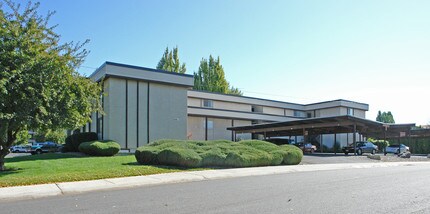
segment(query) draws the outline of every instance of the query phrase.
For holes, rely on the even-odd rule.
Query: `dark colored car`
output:
[[[37,143],[31,146],[31,150],[30,151],[32,155],[45,153],[52,152],[58,152],[61,147],[62,146],[53,142],[44,142],[42,143]]]
[[[356,143],[356,151],[358,155],[360,155],[364,153],[369,153],[374,154],[378,151],[378,147],[372,143],[371,142],[363,141],[364,142],[361,141],[357,142]],[[347,146],[342,148],[342,151],[347,155],[350,153],[354,153],[354,146],[355,145],[351,144]]]

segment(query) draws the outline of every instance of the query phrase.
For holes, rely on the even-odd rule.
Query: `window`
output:
[[[203,107],[209,108],[213,108],[213,101],[211,100],[205,100],[207,99],[203,100]]]
[[[294,110],[294,115],[295,117],[299,117],[306,118],[307,116],[306,112],[302,111]]]
[[[354,114],[354,109],[352,108],[348,108],[347,111],[347,115],[349,115],[353,116]]]

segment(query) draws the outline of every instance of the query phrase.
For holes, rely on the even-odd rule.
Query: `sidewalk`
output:
[[[136,187],[166,184],[209,180],[240,177],[264,175],[282,174],[300,172],[320,171],[329,170],[356,169],[360,169],[378,167],[392,167],[416,165],[430,165],[430,162],[384,162],[382,163],[353,163],[331,164],[300,165],[288,166],[277,166],[227,169],[211,170],[159,174],[144,176],[139,176],[96,180],[48,184],[0,188],[0,200],[7,200],[30,199],[52,196],[75,194],[99,190],[107,190]]]

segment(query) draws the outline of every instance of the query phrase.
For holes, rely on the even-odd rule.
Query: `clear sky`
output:
[[[178,46],[181,61],[186,62],[188,74],[197,71],[201,57],[220,56],[228,80],[232,85],[241,89],[245,95],[305,104],[315,102],[337,99],[345,99],[367,103],[371,106],[366,118],[374,120],[378,110],[392,111],[397,123],[429,124],[430,118],[430,1],[405,0],[401,1],[388,0],[332,1],[309,0],[271,1],[233,0],[188,1],[98,0],[76,0],[70,1],[42,0],[41,11],[54,10],[58,12],[51,20],[51,24],[59,24],[56,31],[61,34],[63,41],[83,41],[90,38],[90,44],[86,46],[91,52],[80,72],[89,75],[105,61],[110,61],[154,68],[166,47]]]

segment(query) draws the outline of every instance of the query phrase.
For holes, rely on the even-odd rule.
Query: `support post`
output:
[[[334,147],[334,152],[336,156],[337,150],[337,145],[336,147],[337,141],[336,137],[337,139],[336,135],[337,136],[336,132],[334,135],[334,145],[333,143]],[[340,145],[339,146],[340,148]]]
[[[353,129],[353,137],[354,151],[354,155],[357,155],[356,144],[356,124],[354,124]]]
[[[384,145],[386,142],[386,135],[387,127],[385,127],[384,130]],[[386,147],[383,148],[384,154],[385,157],[387,153],[386,152]]]

